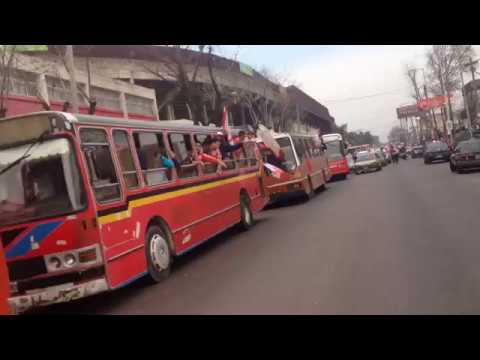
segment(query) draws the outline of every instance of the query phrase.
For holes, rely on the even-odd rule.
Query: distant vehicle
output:
[[[367,173],[382,170],[381,160],[378,155],[373,152],[367,151],[361,151],[356,154],[356,159],[354,167],[354,172],[358,175],[362,173]]]
[[[424,149],[424,147],[420,145],[412,147],[411,156],[412,159],[415,158],[423,157]]]
[[[342,179],[346,179],[350,171],[348,160],[346,154],[345,144],[341,135],[339,134],[327,134],[322,136],[322,139],[327,148],[326,152],[328,159],[329,167],[332,177],[337,177]]]
[[[476,169],[480,168],[480,140],[475,138],[471,138],[471,139],[464,141],[459,142],[450,158],[450,170],[453,172],[462,173],[466,170],[472,169]]]
[[[450,151],[448,146],[445,142],[441,141],[434,141],[427,144],[425,148],[424,155],[423,154],[425,164],[429,164],[435,161],[450,161]]]

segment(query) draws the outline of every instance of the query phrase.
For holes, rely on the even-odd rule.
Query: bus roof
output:
[[[342,135],[337,133],[330,133],[332,134],[328,134],[322,135],[323,142],[334,141],[342,140]]]
[[[118,126],[130,128],[135,128],[171,130],[176,130],[180,129],[185,131],[194,132],[208,132],[215,133],[223,130],[224,129],[212,126],[199,126],[184,122],[186,121],[191,122],[186,119],[167,121],[155,121],[135,120],[107,117],[79,114],[73,114],[79,124],[96,124],[110,126]]]
[[[74,114],[62,112],[50,111],[45,111],[41,112],[29,113],[3,119],[0,122],[33,116],[44,115],[61,115],[67,122],[72,123],[93,125],[114,126],[129,128],[139,128],[157,130],[180,130],[194,132],[202,132],[215,133],[223,130],[222,128],[211,126],[198,126],[190,124],[190,121],[186,119],[169,121],[155,121],[135,120],[91,115],[81,114]],[[237,133],[237,130],[232,130],[232,132]]]

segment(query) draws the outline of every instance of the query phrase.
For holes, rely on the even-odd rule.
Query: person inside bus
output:
[[[226,137],[222,132],[218,132],[216,138],[220,145],[219,148],[222,158],[222,159],[231,158],[232,158],[232,153],[233,153],[237,150],[243,148],[243,143],[239,143],[232,145],[227,141]]]
[[[239,136],[237,136],[233,138],[233,142],[236,146],[236,144],[241,144],[248,140],[249,141],[246,136],[246,135],[245,131],[240,131],[238,135]],[[244,147],[241,148],[233,152],[233,154],[235,159],[238,160],[242,158],[246,158],[248,157],[247,155]]]
[[[172,156],[172,160],[170,159],[169,158],[166,150],[164,145],[160,145],[159,147],[159,151],[156,155],[160,160],[162,167],[164,167],[168,169],[173,169],[175,166],[176,168],[175,159],[173,155]]]
[[[220,147],[221,145],[219,140],[217,139],[213,139],[208,146],[208,153],[209,155],[221,160],[223,160],[223,155],[220,149]]]

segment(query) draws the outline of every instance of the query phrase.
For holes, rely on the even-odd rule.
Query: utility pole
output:
[[[72,108],[74,113],[78,113],[79,111],[78,93],[77,88],[77,84],[75,74],[75,69],[73,55],[73,45],[66,45],[65,59],[69,74],[70,74],[70,86],[72,101]]]
[[[424,96],[427,101],[428,98],[428,92],[426,80],[425,74],[425,70],[423,68],[419,68],[421,69],[417,69],[422,71],[423,79],[423,84]],[[432,118],[433,124],[431,125],[435,125],[436,128],[436,118],[434,109],[432,108],[430,111]]]
[[[468,100],[466,96],[464,87],[463,68],[460,72],[462,89],[462,94],[463,98],[464,106],[465,107],[468,121],[467,124],[468,129],[471,130],[472,126],[472,124],[469,106],[468,104]]]

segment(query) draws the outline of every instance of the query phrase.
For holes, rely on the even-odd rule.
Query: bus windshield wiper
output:
[[[29,153],[34,146],[42,142],[47,134],[48,134],[48,131],[44,131],[34,142],[31,143],[23,155],[9,164],[4,168],[0,170],[0,176],[7,172],[9,170],[14,167],[20,163],[24,160],[31,156],[31,154]]]

